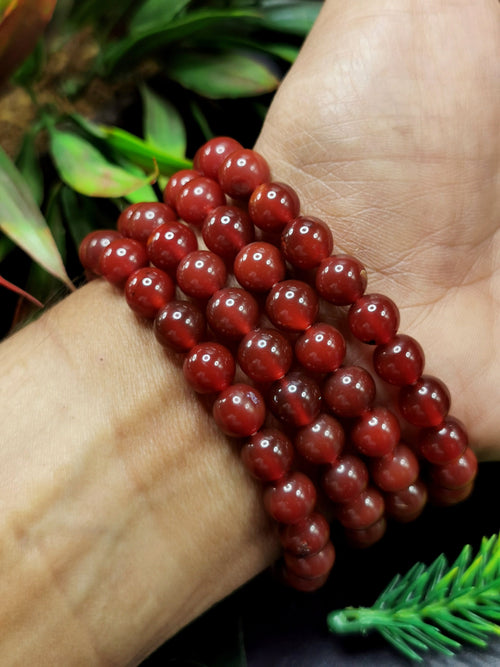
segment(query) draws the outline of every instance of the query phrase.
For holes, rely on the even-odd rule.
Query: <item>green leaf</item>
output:
[[[262,24],[265,28],[277,31],[277,32],[293,34],[303,37],[307,35],[315,21],[323,4],[321,1],[307,0],[302,2],[271,5],[263,8],[262,12],[263,16],[262,20]]]
[[[139,177],[112,163],[96,148],[90,143],[76,134],[51,127],[49,129],[51,154],[57,169],[62,180],[76,191],[89,196],[102,197],[118,197],[128,195],[156,178],[154,173],[147,176]]]
[[[0,149],[0,227],[9,238],[26,252],[47,271],[63,282],[72,289],[72,284],[67,274],[53,237],[30,192],[20,173],[12,163],[2,149]]]
[[[146,0],[139,5],[130,23],[130,33],[133,34],[143,32],[155,27],[158,23],[160,16],[162,24],[168,22],[175,18],[192,0],[171,0],[167,3],[163,0]]]
[[[144,110],[144,135],[148,143],[159,148],[166,153],[173,156],[184,158],[186,151],[186,132],[184,124],[180,115],[176,108],[167,100],[162,98],[145,86],[141,87]]]
[[[38,206],[42,204],[44,193],[44,183],[43,172],[40,166],[35,145],[35,141],[38,133],[38,128],[34,127],[27,131],[24,135],[20,149],[16,159],[16,165],[29,188],[34,199]]]
[[[235,51],[228,51],[218,54],[207,54],[192,52],[179,53],[167,68],[169,75],[183,86],[210,99],[235,98],[258,95],[276,90],[280,80],[258,59],[251,55]]]

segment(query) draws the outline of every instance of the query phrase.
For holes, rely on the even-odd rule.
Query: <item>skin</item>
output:
[[[0,642],[4,664],[135,665],[173,633],[270,564],[278,552],[273,530],[262,509],[260,489],[243,471],[233,445],[217,432],[206,406],[185,387],[178,359],[157,345],[149,325],[134,317],[118,290],[98,280],[81,289],[0,346],[0,399],[3,411],[0,457]],[[338,249],[356,254],[368,267],[370,290],[389,294],[401,308],[401,329],[416,337],[427,352],[426,370],[444,379],[453,394],[453,412],[467,423],[473,446],[481,458],[498,459],[499,356],[495,346],[500,289],[498,223],[499,140],[498,134],[500,25],[497,2],[379,1],[356,3],[327,0],[320,18],[274,102],[257,145],[272,166],[274,179],[288,182],[299,191],[304,212],[324,218],[332,227]]]

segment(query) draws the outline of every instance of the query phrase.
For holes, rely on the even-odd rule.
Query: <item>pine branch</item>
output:
[[[378,631],[393,647],[412,660],[421,661],[423,653],[431,649],[450,656],[460,649],[465,642],[482,648],[487,646],[488,637],[492,635],[500,636],[500,534],[482,540],[478,553],[473,559],[471,546],[466,545],[453,564],[449,566],[443,553],[428,567],[421,563],[415,564],[404,576],[396,575],[371,608],[349,608],[329,613],[327,620],[330,631],[336,634],[366,634],[371,631]]]

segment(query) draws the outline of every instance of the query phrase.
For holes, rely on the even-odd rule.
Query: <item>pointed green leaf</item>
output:
[[[184,124],[180,115],[176,108],[167,100],[162,98],[144,85],[141,89],[144,111],[144,135],[147,142],[152,145],[159,148],[164,152],[177,157],[184,158],[186,151],[186,132]]]
[[[0,149],[0,227],[4,232],[8,236],[47,271],[72,288],[72,284],[66,272],[60,255],[51,233],[24,180],[2,149]]]
[[[262,24],[265,28],[277,31],[277,32],[293,34],[303,37],[307,35],[315,21],[324,2],[313,0],[305,0],[301,2],[271,5],[262,10],[263,15]]]
[[[167,3],[163,0],[144,0],[139,6],[131,21],[129,30],[131,34],[140,33],[157,26],[159,19],[164,23],[168,22],[175,18],[192,0],[171,0]]]
[[[30,190],[33,197],[39,207],[42,202],[44,194],[44,183],[43,172],[40,166],[35,145],[35,140],[38,132],[37,128],[32,128],[25,133],[19,152],[16,159],[16,165]]]

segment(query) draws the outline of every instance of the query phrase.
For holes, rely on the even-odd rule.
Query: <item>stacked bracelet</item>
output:
[[[154,330],[159,343],[185,355],[182,371],[194,391],[213,396],[213,417],[224,433],[242,440],[241,459],[250,473],[264,484],[264,509],[279,523],[279,537],[284,550],[284,577],[289,584],[301,590],[315,590],[325,582],[336,558],[327,517],[332,516],[344,529],[351,545],[368,547],[384,535],[387,517],[404,522],[418,518],[429,498],[437,504],[450,505],[465,499],[471,492],[478,465],[462,422],[449,415],[450,395],[442,381],[424,373],[424,353],[416,340],[398,332],[399,312],[391,298],[367,291],[367,271],[353,256],[333,253],[333,238],[327,225],[315,217],[301,216],[298,196],[290,186],[270,180],[270,170],[263,157],[226,136],[210,140],[195,153],[193,169],[173,174],[164,190],[164,202],[132,204],[119,215],[117,230],[92,231],[80,245],[80,258],[89,275],[99,275],[124,289],[127,303],[138,315],[154,320]],[[367,368],[345,361],[353,345],[373,346],[373,357]],[[396,401],[384,403],[376,389],[379,379],[397,388]],[[318,510],[320,493],[334,505]]]

